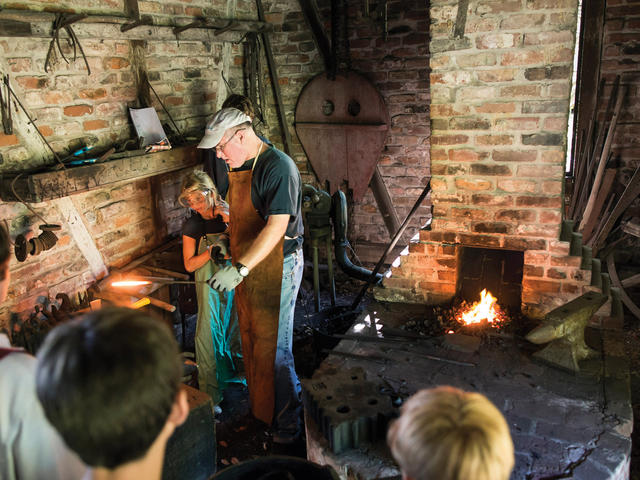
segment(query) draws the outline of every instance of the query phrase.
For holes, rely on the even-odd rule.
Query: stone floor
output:
[[[334,369],[342,371],[355,367],[363,368],[368,380],[389,393],[390,400],[405,398],[420,389],[440,385],[450,385],[487,395],[504,414],[510,426],[516,452],[516,464],[511,479],[628,479],[633,421],[629,388],[629,369],[620,337],[616,334],[591,331],[587,339],[590,346],[604,353],[600,358],[581,363],[582,373],[576,375],[532,361],[531,354],[536,347],[515,336],[492,335],[462,343],[449,341],[397,339],[396,344],[347,340],[342,340],[313,377],[317,379]],[[370,442],[366,441],[335,455],[313,420],[307,414],[307,456],[311,461],[333,465],[342,478],[383,479],[399,478],[399,474],[388,454],[383,438]],[[373,302],[357,319],[350,333],[375,337],[382,326],[398,328],[406,320],[409,306]],[[340,394],[349,390],[339,387],[335,393]],[[358,399],[345,399],[353,405]]]

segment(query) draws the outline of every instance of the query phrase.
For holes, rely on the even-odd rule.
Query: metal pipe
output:
[[[334,228],[334,245],[336,261],[344,272],[350,276],[360,280],[366,281],[370,279],[372,274],[371,270],[353,264],[346,254],[349,244],[347,237],[347,202],[344,192],[338,190],[333,196],[333,208],[332,213]],[[381,281],[383,277],[380,273],[375,276],[377,283]]]

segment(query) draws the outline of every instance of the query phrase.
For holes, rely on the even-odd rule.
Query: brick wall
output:
[[[387,291],[380,296],[439,302],[452,298],[456,290],[458,259],[462,245],[524,251],[523,305],[528,313],[536,316],[562,302],[563,297],[574,295],[583,279],[579,269],[580,259],[568,258],[568,245],[558,241],[560,231],[566,134],[577,5],[575,0],[553,1],[540,0],[488,2],[470,1],[461,35],[454,34],[464,21],[455,1],[431,1],[431,156],[433,219],[431,231],[420,231],[420,243],[411,246],[410,252],[386,283]]]
[[[215,36],[211,30],[188,30],[175,38],[150,27],[141,27],[128,33],[120,33],[118,26],[88,21],[73,25],[92,71],[89,76],[81,56],[73,62],[73,52],[64,40],[60,40],[69,65],[57,53],[48,72],[43,69],[51,38],[26,37],[0,37],[0,73],[8,74],[13,88],[47,140],[60,157],[64,157],[80,145],[93,145],[97,151],[135,137],[127,107],[137,107],[138,86],[135,73],[139,68],[147,72],[150,82],[182,133],[193,140],[199,138],[207,119],[219,106],[229,92],[222,73],[233,90],[242,92],[242,46],[235,43],[243,34],[235,33],[225,38]],[[37,303],[42,303],[61,292],[71,295],[84,290],[96,280],[96,275],[70,231],[69,223],[73,217],[83,223],[107,267],[118,267],[149,251],[180,231],[187,211],[175,202],[184,171],[126,182],[57,200],[30,205],[49,222],[62,225],[58,244],[52,249],[19,264],[12,255],[10,267],[12,278],[8,299],[0,308],[0,329],[8,325],[9,311],[27,315]],[[188,24],[196,16],[205,15],[215,18],[257,19],[254,1],[233,2],[177,1],[138,2],[141,14],[151,14],[156,25]],[[14,134],[0,134],[0,171],[23,171],[55,163],[53,155],[36,135],[24,116],[14,112]],[[20,202],[2,202],[0,206],[0,220],[8,226],[12,238],[30,231],[38,236],[41,221]],[[86,1],[67,4],[69,10],[123,16],[123,2]],[[151,100],[168,134],[175,129],[152,91]],[[28,0],[14,7],[41,10],[50,8],[50,3]],[[154,224],[154,218],[162,218],[163,225]],[[26,13],[23,18],[39,21]]]
[[[372,13],[368,18],[359,8],[349,8],[348,21],[351,65],[354,70],[363,75],[380,91],[391,116],[391,129],[379,162],[381,173],[392,198],[400,221],[404,219],[422,190],[429,175],[429,126],[428,117],[429,103],[428,68],[428,10],[424,1],[388,1],[387,38],[384,33],[384,22]],[[323,61],[315,47],[311,33],[307,29],[298,2],[290,0],[265,1],[265,7],[269,12],[266,19],[274,24],[275,32],[271,37],[287,120],[292,138],[292,156],[296,161],[305,181],[319,186],[295,133],[294,116],[297,99],[304,85],[316,75],[324,71]],[[390,239],[373,195],[369,190],[361,203],[350,207],[350,240],[363,260],[375,262]],[[279,146],[282,142],[270,89],[265,89],[272,108],[268,110],[266,135]],[[406,243],[427,220],[430,214],[428,202],[425,202],[412,221],[404,238]],[[327,36],[331,36],[330,13],[330,1],[319,1],[318,5]]]

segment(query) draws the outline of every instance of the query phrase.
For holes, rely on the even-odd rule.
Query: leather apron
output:
[[[277,342],[283,263],[283,237],[266,258],[262,260],[236,288],[235,297],[248,387],[252,414],[258,419],[271,425],[274,409],[275,398],[274,389],[274,370]],[[251,170],[229,172],[229,188],[227,198],[230,208],[229,230],[231,255],[233,259],[238,259],[246,252],[266,224],[265,220],[257,213],[251,200],[252,166]]]

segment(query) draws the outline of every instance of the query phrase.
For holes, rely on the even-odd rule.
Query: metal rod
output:
[[[408,225],[410,220],[424,199],[430,191],[430,179],[429,179],[423,191],[399,229],[396,233],[374,269],[366,283],[352,303],[351,309],[355,311],[371,284],[376,280],[376,276],[382,266],[388,255],[393,249]]]
[[[180,129],[178,127],[173,118],[165,106],[157,93],[153,87],[147,77],[144,78],[147,80],[147,83],[155,95],[158,101],[169,118],[180,137],[181,137],[182,141],[186,143],[186,140]]]
[[[66,168],[64,164],[48,141],[46,139],[31,117],[26,109],[9,84],[8,77],[7,75],[6,82],[8,91],[14,99],[18,104],[29,121],[34,127],[35,130],[42,140],[51,151],[58,162],[62,167],[62,168]]]

